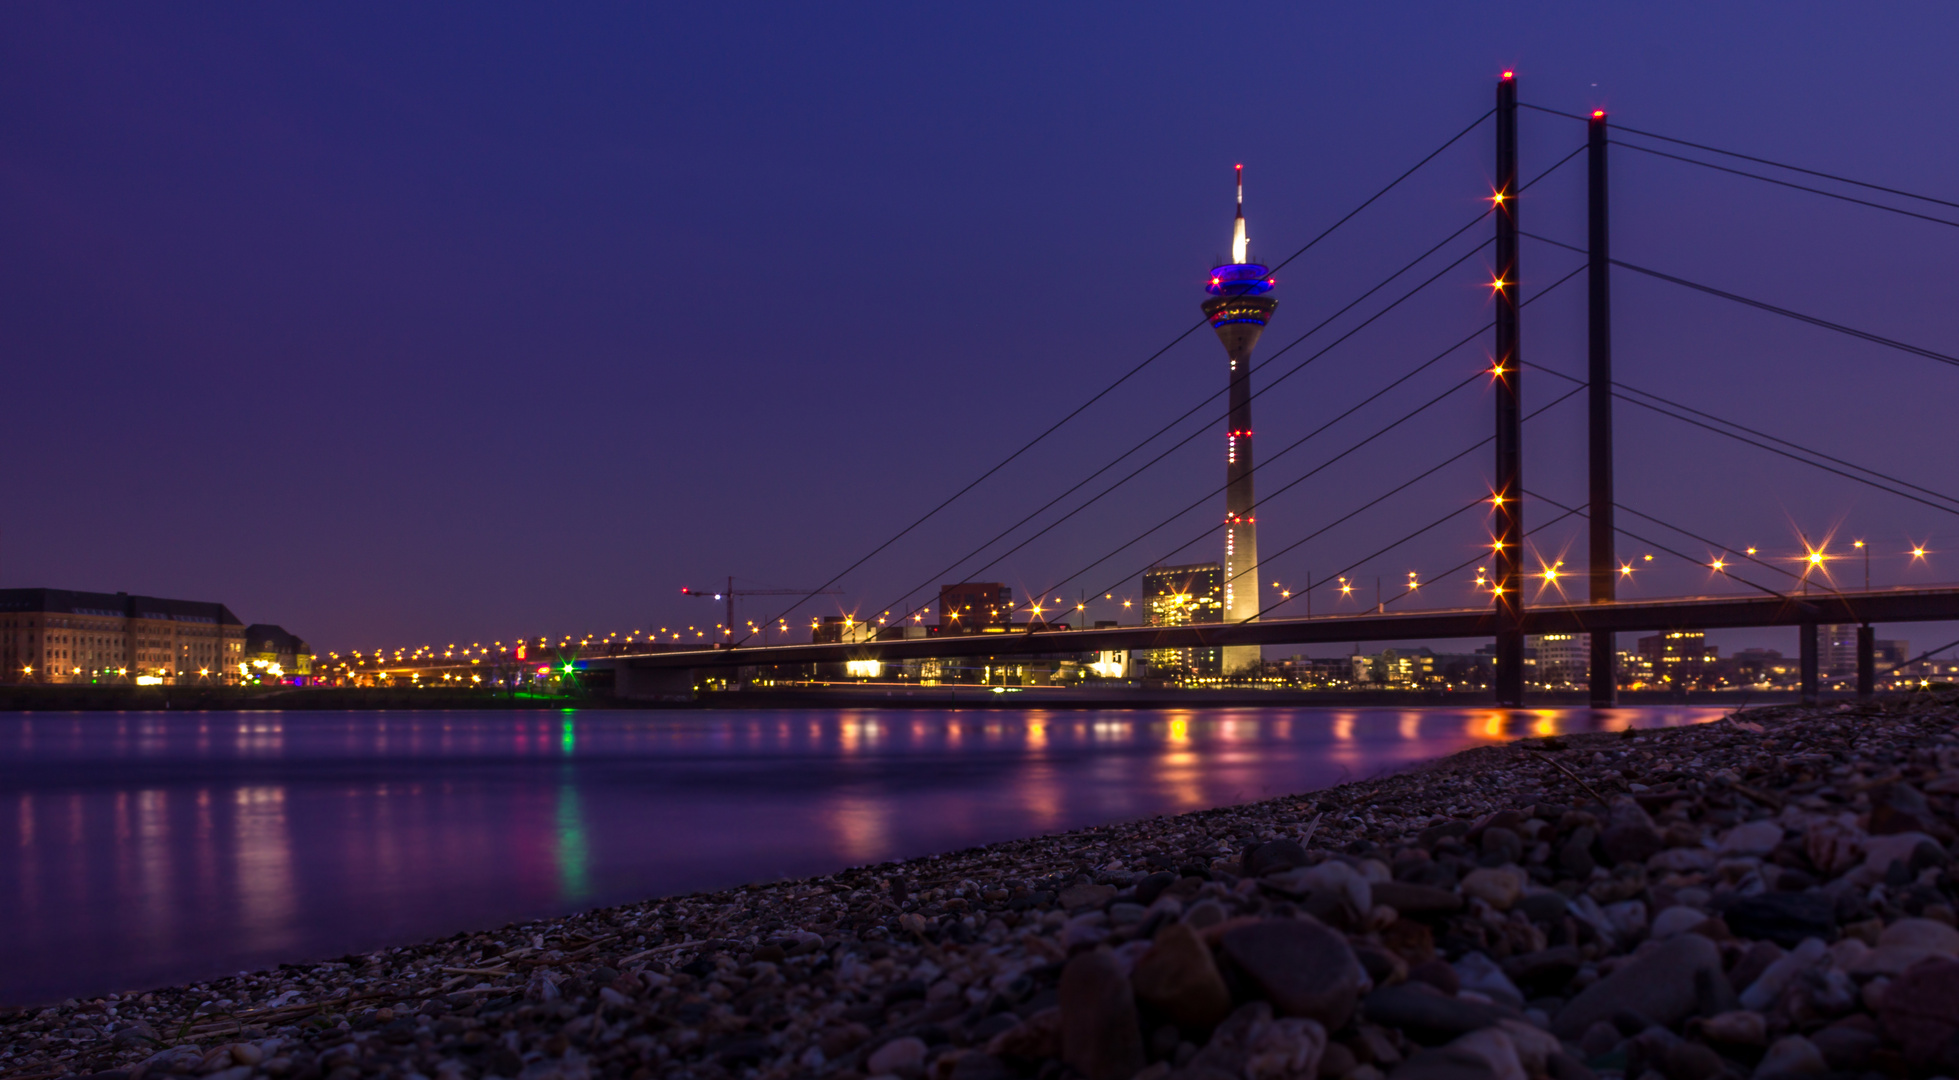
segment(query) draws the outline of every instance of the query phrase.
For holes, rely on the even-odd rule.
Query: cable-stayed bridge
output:
[[[1213,427],[1160,447],[1186,420],[1214,417],[1226,424],[1227,482],[1174,499],[1159,523],[1112,541],[1106,554],[1056,577],[1037,597],[1076,591],[1098,596],[1163,560],[1123,564],[1139,545],[1216,541],[1223,550],[1224,601],[1215,621],[1173,626],[1070,628],[1039,619],[1013,632],[882,638],[846,643],[771,646],[729,631],[713,648],[666,648],[590,659],[584,666],[613,671],[616,694],[627,697],[673,696],[705,669],[937,657],[1007,656],[1200,647],[1254,655],[1264,645],[1472,638],[1493,639],[1496,702],[1522,705],[1526,634],[1590,633],[1592,701],[1603,706],[1614,701],[1615,632],[1800,626],[1802,686],[1808,697],[1817,692],[1817,626],[1858,624],[1859,688],[1868,693],[1874,678],[1872,622],[1959,621],[1959,587],[1843,588],[1823,567],[1835,554],[1809,542],[1793,566],[1694,528],[1663,507],[1625,505],[1615,494],[1614,412],[1620,405],[1657,415],[1931,511],[1959,516],[1959,498],[1615,378],[1611,308],[1615,275],[1629,274],[1807,328],[1957,367],[1958,356],[1613,255],[1608,163],[1614,148],[1654,156],[1924,226],[1959,227],[1959,202],[1610,123],[1605,113],[1573,114],[1519,101],[1517,79],[1506,71],[1497,83],[1496,105],[1286,258],[1270,266],[1249,261],[1241,202],[1231,262],[1213,271],[1204,317],[955,493],[762,625],[783,625],[797,606],[887,552],[1208,324],[1232,360],[1228,384],[882,607],[896,627],[915,620],[938,581],[973,581],[1062,524],[1082,519],[1110,494]],[[1435,508],[1437,515],[1404,535],[1380,537],[1304,589],[1325,589],[1389,552],[1483,512],[1488,535],[1478,554],[1430,580],[1476,569],[1480,605],[1423,609],[1419,581],[1359,612],[1299,618],[1260,591],[1261,547],[1268,563],[1359,517],[1457,463],[1491,453],[1493,482]],[[1253,349],[1273,310],[1271,274],[1305,254],[1461,141],[1493,135],[1492,184],[1481,212],[1278,350],[1254,361]],[[1252,459],[1251,403],[1371,325],[1394,318],[1430,285],[1484,274],[1491,310],[1488,320],[1275,453]],[[1445,402],[1473,387],[1488,391],[1496,406],[1488,437],[1450,448],[1433,465],[1298,536],[1258,538],[1256,506],[1338,466],[1390,436],[1407,439]],[[1569,502],[1553,499],[1525,483],[1526,422],[1574,399],[1587,406],[1587,499]],[[1546,295],[1584,287],[1587,370],[1577,374],[1532,361],[1521,344],[1525,310]],[[1627,542],[1706,569],[1747,593],[1661,599],[1620,599]],[[1419,404],[1254,498],[1253,482],[1275,474],[1262,471],[1391,393],[1433,389]],[[1519,213],[1539,184],[1571,182],[1582,159],[1587,235],[1562,237],[1523,229]],[[1584,125],[1584,140],[1533,178],[1519,172],[1518,129],[1524,112]],[[1533,535],[1564,522],[1582,523],[1588,535],[1583,569],[1525,565]],[[1191,510],[1218,503],[1226,503],[1223,536],[1215,524],[1188,538],[1169,530]],[[1558,275],[1526,275],[1526,241],[1570,265]],[[1545,603],[1542,586],[1561,578],[1585,594]],[[1489,359],[1467,373],[1449,363],[1483,342]],[[1525,410],[1523,382],[1550,386],[1550,399]],[[1344,318],[1353,322],[1328,341],[1314,338]]]

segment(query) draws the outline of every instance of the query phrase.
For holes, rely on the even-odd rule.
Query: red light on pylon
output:
[[[1603,119],[1606,115],[1603,110],[1594,110],[1592,114],[1591,113],[1593,119]]]
[[[1514,71],[1510,70],[1506,70],[1502,72],[1501,78],[1506,81],[1514,78]]]

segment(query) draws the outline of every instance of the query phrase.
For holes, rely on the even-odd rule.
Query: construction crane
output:
[[[795,596],[842,595],[842,590],[833,588],[816,590],[772,588],[762,589],[735,589],[733,576],[728,576],[725,590],[711,593],[683,586],[680,591],[683,595],[725,601],[726,607],[726,629],[730,639],[728,647],[733,647],[735,640],[735,600],[737,596]]]

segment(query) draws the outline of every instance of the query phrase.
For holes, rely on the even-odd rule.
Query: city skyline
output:
[[[215,597],[332,648],[701,623],[677,587],[716,578],[815,586],[1173,336],[1217,245],[1218,170],[1244,160],[1258,177],[1261,253],[1293,251],[1484,108],[1494,71],[1515,64],[1528,101],[1941,195],[1952,164],[1893,103],[1942,114],[1951,94],[1904,28],[1952,17],[1932,7],[1871,15],[1822,62],[1823,15],[1527,16],[1489,22],[1446,13],[1412,34],[1363,13],[1284,15],[1250,45],[1205,19],[1143,18],[1080,38],[1110,75],[1100,87],[1053,47],[937,14],[905,59],[898,30],[784,20],[732,45],[725,16],[697,15],[709,54],[652,68],[633,52],[667,24],[592,13],[539,44],[525,15],[493,11],[466,28],[399,14],[400,51],[368,51],[378,13],[250,14],[224,25],[24,6],[7,15],[17,112],[0,124],[11,150],[6,347],[34,413],[16,418],[17,445],[38,448],[0,540],[0,585]],[[1617,249],[1648,263],[1936,348],[1959,336],[1939,293],[1953,263],[1942,238],[1621,152],[1614,158]],[[1944,370],[1731,313],[1619,279],[1620,370],[1784,435],[1947,489],[1933,418]],[[1939,516],[1622,408],[1620,483],[1629,504],[1663,507],[1727,542],[1787,553],[1828,533],[1873,544],[1876,582],[1940,581]],[[805,605],[791,623],[838,609],[873,615],[941,565],[1215,386],[1209,344],[1186,343],[965,508],[844,581],[843,604]],[[1475,207],[1491,166],[1474,139],[1398,201],[1277,276],[1298,334]],[[1258,402],[1263,444],[1288,444],[1484,310],[1465,280],[1405,325],[1373,331]],[[1096,513],[1098,529],[1065,527],[989,573],[1026,598],[1175,502],[1216,486],[1208,435]],[[1390,446],[1259,510],[1268,535],[1290,539],[1394,482],[1429,450]],[[1259,576],[1292,586],[1487,479],[1481,459]],[[1582,490],[1582,409],[1526,430],[1526,472],[1563,497]],[[1569,287],[1525,313],[1526,356],[1581,371],[1581,294]],[[1202,69],[1230,44],[1264,72],[1258,115],[1220,120],[1202,110]],[[1473,525],[1355,571],[1357,580],[1440,573],[1469,549]],[[1578,168],[1531,192],[1526,227],[1582,240]],[[1532,114],[1523,129],[1526,177],[1557,163],[1581,126]],[[717,63],[743,74],[739,92],[672,118],[660,111]],[[1699,592],[1710,576],[1662,557],[1628,595]],[[1178,79],[1160,80],[1123,57],[1192,34]],[[1486,433],[1484,401],[1453,410],[1422,435],[1444,445]],[[1081,264],[1036,284],[1068,302],[1027,304],[1027,268],[1046,274],[1057,235]],[[1526,298],[1569,268],[1546,249],[1526,247]],[[1327,29],[1407,47],[1348,58],[1323,43]],[[1000,45],[1029,75],[1008,87],[978,58]],[[941,92],[917,105],[875,95],[896,78]],[[1546,537],[1543,554],[1582,563],[1577,529]],[[928,268],[920,284],[883,288],[892,261]],[[1112,567],[1059,592],[1121,590]],[[873,56],[859,71],[826,60],[817,44]],[[1215,557],[1209,547],[1134,553],[1178,563]],[[797,117],[775,115],[792,82],[808,93]],[[740,296],[738,327],[699,319]],[[1840,66],[1860,78],[1823,90],[1817,73]],[[1553,381],[1527,388],[1526,409],[1551,401]],[[1821,276],[1790,261],[1797,250],[1829,262]],[[1745,39],[1755,51],[1737,68],[1724,46]],[[446,34],[453,52],[431,62],[426,44]],[[1736,646],[1787,635],[1728,633]],[[536,67],[488,63],[536,52]]]

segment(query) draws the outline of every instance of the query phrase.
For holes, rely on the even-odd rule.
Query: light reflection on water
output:
[[[208,713],[36,714],[0,717],[0,835],[15,841],[0,847],[0,1004],[31,1003],[206,977],[640,898],[798,875],[1104,822],[1185,811],[1325,787],[1495,740],[1568,731],[1685,724],[1718,717],[1720,709],[1681,707],[1615,710],[1357,709],[1006,711]]]

